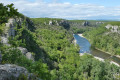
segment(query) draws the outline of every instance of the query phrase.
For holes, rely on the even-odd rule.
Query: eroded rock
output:
[[[23,74],[28,77],[26,78],[29,80],[29,79],[32,75],[29,73],[28,73],[27,69],[23,68],[25,67],[22,67],[15,65],[10,64],[6,64],[4,65],[0,65],[0,80],[12,80],[13,77],[15,79],[13,80],[17,80],[20,75]]]
[[[28,51],[26,48],[21,47],[17,47],[17,49],[19,49],[25,56]]]
[[[50,25],[54,24],[53,23],[50,19],[49,24]]]
[[[34,60],[34,58],[31,52],[27,52],[29,53],[26,53],[26,57],[29,59]]]
[[[2,55],[0,50],[0,64],[2,60]]]
[[[120,33],[119,28],[119,26],[115,25],[114,26],[110,24],[109,24],[105,26],[108,30],[109,28],[111,32],[115,32]]]

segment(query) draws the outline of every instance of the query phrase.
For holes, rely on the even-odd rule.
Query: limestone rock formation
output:
[[[50,25],[54,24],[53,23],[50,19],[49,24]]]
[[[18,49],[29,59],[33,60],[34,62],[34,58],[31,52],[27,52],[29,51],[25,48],[21,47],[17,47],[17,49]]]
[[[25,56],[28,51],[26,48],[21,47],[17,47],[17,49],[19,49]]]
[[[27,52],[26,55],[27,58],[33,60],[34,60],[34,58],[31,52]]]
[[[1,43],[3,43],[5,45],[10,46],[10,44],[8,44],[8,38],[4,36],[2,36],[1,39]]]
[[[0,64],[2,60],[2,55],[0,50]]]
[[[104,22],[96,22],[96,25],[100,24],[104,24]]]
[[[24,67],[16,66],[18,65],[7,64],[3,64],[5,65],[0,65],[0,80],[14,80],[12,79],[17,80],[18,80],[19,76],[22,74],[26,75],[28,80],[32,80],[29,78],[34,77],[36,77],[29,73],[28,72]]]
[[[59,24],[57,20],[55,21],[57,26],[59,26]]]
[[[14,18],[11,18],[8,20],[8,24],[7,22],[5,27],[4,32],[1,37],[1,43],[3,43],[5,45],[9,46],[11,45],[7,43],[9,42],[8,38],[12,36],[13,38],[15,35],[15,28],[14,30],[15,26],[15,19]]]
[[[110,24],[106,25],[108,26],[104,26],[108,29],[110,29],[111,33],[112,32],[120,33],[119,26],[120,28],[120,26],[114,25],[114,26]]]
[[[86,21],[81,24],[84,26],[89,26],[89,22],[87,21]]]
[[[8,39],[9,37],[14,37],[15,36],[15,27],[16,27],[16,23],[18,25],[21,26],[23,20],[22,20],[22,18],[11,18],[8,20],[8,23],[6,23],[6,26],[5,26],[4,33],[2,34],[2,36],[1,36],[1,42],[3,44],[9,46],[11,45],[8,43],[9,41]],[[23,47],[17,47],[17,49],[19,49],[29,59],[31,59],[34,60],[34,58],[33,58],[32,53],[28,52],[28,50],[26,48],[23,48]],[[33,25],[32,22],[31,22],[28,19],[26,19],[28,23],[26,23],[27,28],[29,26],[28,23],[32,25]],[[28,53],[28,54],[27,53]],[[27,54],[27,55],[26,55]]]
[[[70,27],[70,25],[68,21],[66,20],[61,20],[59,23],[59,25],[64,27],[65,29],[69,29]]]

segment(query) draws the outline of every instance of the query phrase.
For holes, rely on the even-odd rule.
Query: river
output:
[[[79,53],[81,54],[88,53],[94,56],[94,57],[98,57],[102,59],[108,59],[117,63],[120,65],[120,58],[118,58],[114,56],[111,57],[111,55],[101,51],[95,49],[91,49],[91,45],[89,41],[85,38],[78,35],[79,34],[74,34],[74,39],[75,37],[76,43],[80,46],[80,50]]]

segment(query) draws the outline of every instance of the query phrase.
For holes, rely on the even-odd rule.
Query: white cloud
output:
[[[57,1],[55,0],[55,2],[53,3],[47,3],[42,0],[37,0],[33,2],[31,2],[27,0],[0,0],[1,3],[7,4],[14,3],[16,8],[18,8],[19,12],[23,13],[24,14],[29,17],[50,17],[59,18],[74,19],[88,19],[90,18],[91,20],[92,16],[94,18],[100,17],[105,18],[107,18],[108,16],[113,18],[115,17],[116,18],[120,18],[120,7],[116,6],[118,7],[108,7],[92,4],[72,4],[68,2],[62,3],[57,3]]]

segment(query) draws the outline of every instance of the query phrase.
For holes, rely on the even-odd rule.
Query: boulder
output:
[[[1,39],[1,43],[5,45],[10,46],[10,44],[8,44],[8,38],[4,36],[2,36]]]
[[[0,65],[0,80],[22,80],[18,77],[23,77],[20,75],[22,75],[26,76],[27,80],[41,80],[34,75],[28,72],[26,68],[15,65],[11,64],[3,64],[5,65]]]
[[[19,49],[25,56],[28,51],[26,48],[21,47],[17,47],[17,49]]]
[[[49,24],[50,25],[54,24],[53,23],[50,19]]]
[[[105,26],[107,29],[111,28],[113,26],[111,24],[107,24],[109,25]]]
[[[34,58],[31,52],[27,52],[29,53],[26,53],[26,57],[29,59],[34,60]]]
[[[27,52],[29,51],[25,48],[21,47],[17,47],[17,49],[19,49],[23,54],[24,56],[25,54],[26,58],[30,59],[34,61],[34,58],[31,52]]]
[[[21,74],[28,75],[28,73],[26,69],[22,67],[15,65],[10,64],[6,64],[4,65],[0,65],[0,80],[11,80],[11,77],[18,78]]]

